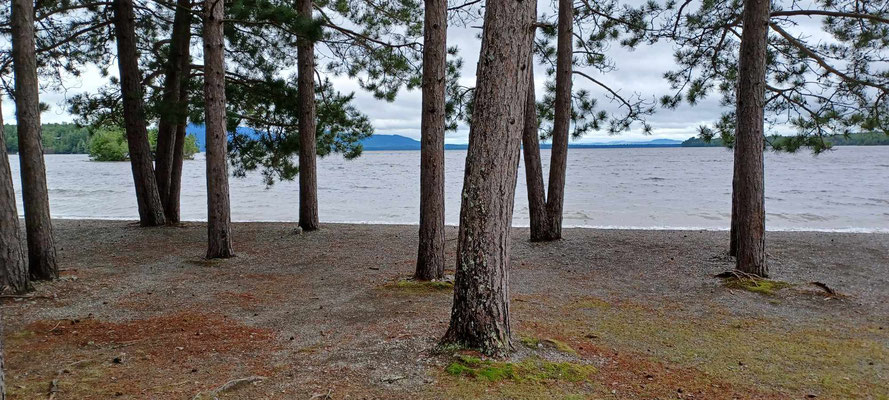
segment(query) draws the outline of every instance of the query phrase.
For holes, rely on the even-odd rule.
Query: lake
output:
[[[569,149],[564,226],[581,227],[660,229],[729,229],[732,153],[723,148],[618,148],[614,149]],[[815,157],[809,153],[765,155],[767,228],[771,230],[804,230],[889,232],[889,146],[858,147],[848,146]],[[419,151],[373,151],[349,162],[336,155],[318,160],[319,205],[321,222],[417,224],[419,203]],[[86,155],[46,155],[47,173],[52,216],[59,218],[90,219],[139,219],[129,162],[91,162]],[[230,179],[233,221],[296,221],[298,217],[298,182],[279,182],[268,188],[257,172],[244,178]],[[203,154],[184,164],[181,213],[184,220],[206,220],[206,202]],[[466,151],[446,151],[446,223],[457,225]],[[513,224],[517,226],[528,226],[528,210],[523,166],[520,167]],[[22,210],[17,155],[10,157],[20,214]],[[546,174],[550,151],[542,150]]]

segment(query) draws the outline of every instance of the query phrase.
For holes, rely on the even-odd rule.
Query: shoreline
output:
[[[651,227],[639,226],[622,226],[606,225],[602,226],[592,225],[566,225],[562,229],[568,229],[634,231],[666,231],[689,232],[693,231],[710,232],[728,232],[729,228],[696,227],[682,226],[677,227],[667,226],[655,226]],[[802,233],[879,234],[889,234],[889,228],[783,228],[771,229],[767,227],[766,232],[785,233],[798,232]],[[407,226],[418,227],[419,223],[413,223],[378,221],[336,221],[326,222],[322,221],[321,225],[362,225]],[[98,217],[53,217],[52,221],[116,221],[138,223],[138,219],[132,218]],[[297,220],[239,220],[233,219],[231,223],[242,224],[256,223],[265,224],[297,224]],[[206,220],[188,219],[180,221],[182,223],[206,223]],[[529,228],[529,225],[522,224],[510,226],[514,228]],[[446,227],[455,228],[459,225],[446,223]],[[19,215],[20,225],[24,223],[24,215]]]

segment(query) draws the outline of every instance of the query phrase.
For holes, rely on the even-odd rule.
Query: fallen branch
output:
[[[218,395],[224,393],[238,389],[247,385],[256,383],[264,380],[267,378],[260,376],[253,376],[249,377],[231,380],[218,388],[208,392],[201,392],[195,395],[191,400],[200,400],[205,398],[216,399]]]
[[[21,299],[55,299],[56,297],[55,295],[49,296],[51,295],[20,295],[6,294],[2,294],[4,295],[0,295],[0,298]]]
[[[814,281],[809,283],[820,288],[830,295],[836,295],[837,293],[836,291],[824,283],[816,281]]]

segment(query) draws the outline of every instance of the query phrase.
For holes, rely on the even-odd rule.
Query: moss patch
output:
[[[547,338],[540,339],[532,336],[524,336],[520,338],[521,344],[529,348],[536,349],[543,347],[550,347],[562,353],[569,354],[577,354],[577,352],[568,344],[557,339]]]
[[[793,286],[792,284],[785,282],[766,279],[740,277],[732,277],[723,279],[723,284],[726,288],[744,290],[765,295],[773,295],[779,290]]]
[[[383,285],[383,288],[394,289],[400,292],[415,294],[419,294],[440,292],[453,291],[453,283],[446,281],[420,281],[409,279],[403,279],[396,282],[390,283]]]
[[[472,356],[462,355],[446,367],[445,371],[451,375],[468,377],[495,382],[506,380],[518,382],[529,382],[534,383],[554,381],[575,382],[581,382],[586,380],[597,371],[592,365],[564,362],[555,363],[535,357],[528,358],[517,363],[507,362],[497,362],[489,360],[483,360]]]
[[[881,373],[889,364],[889,348],[885,344],[889,338],[886,330],[868,330],[864,327],[846,325],[834,320],[815,321],[789,325],[772,319],[739,317],[727,312],[707,317],[693,318],[669,309],[654,309],[627,304],[606,310],[580,310],[571,318],[564,316],[553,322],[550,328],[565,336],[593,342],[595,346],[611,348],[623,352],[636,352],[643,348],[645,357],[696,369],[714,379],[744,387],[756,382],[755,389],[779,393],[814,393],[820,397],[846,399],[866,397],[889,398],[889,387],[875,382],[882,382]]]

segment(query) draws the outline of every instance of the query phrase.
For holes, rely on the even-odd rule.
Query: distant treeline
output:
[[[42,124],[42,140],[45,153],[66,154],[84,154],[89,153],[89,133],[87,129],[73,124],[53,124]],[[18,153],[17,125],[4,125],[5,140],[7,153]]]
[[[873,133],[857,133],[846,136],[842,135],[833,135],[825,137],[825,140],[836,146],[861,146],[884,145],[889,145],[889,135],[881,133],[871,132]],[[709,143],[698,137],[693,137],[681,143],[681,147],[723,147],[722,139],[717,138],[712,139]]]

